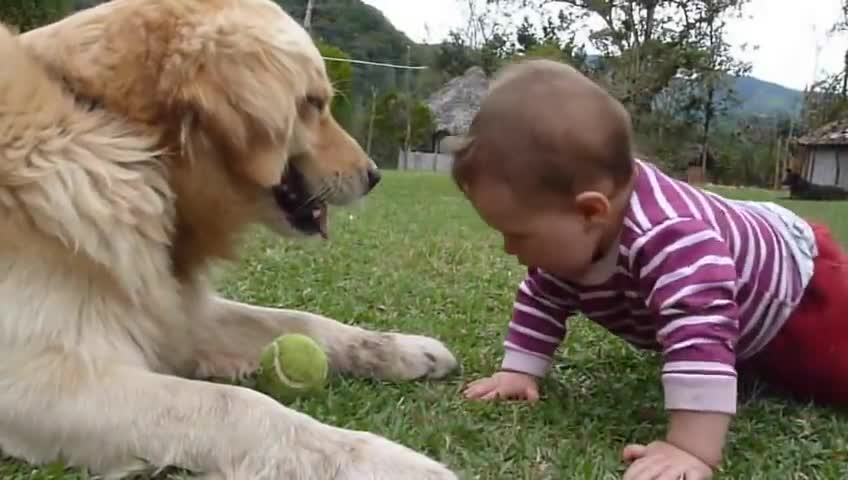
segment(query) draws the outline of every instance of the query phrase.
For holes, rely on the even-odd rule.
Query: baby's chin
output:
[[[559,279],[569,282],[579,283],[579,282],[590,270],[591,265],[587,265],[583,267],[571,267],[565,268],[562,266],[551,265],[547,267],[543,266],[536,266],[545,272]]]
[[[596,285],[607,281],[613,272],[606,266],[588,262],[578,267],[573,267],[566,270],[561,268],[553,271],[546,270],[554,276],[567,282],[579,285]]]
[[[531,262],[526,262],[519,258],[517,259],[520,264],[526,267],[539,269],[559,279],[570,282],[580,283],[583,278],[591,274],[595,266],[590,255],[577,261],[572,258],[565,262],[557,262],[553,259],[549,262],[538,262],[538,264]]]

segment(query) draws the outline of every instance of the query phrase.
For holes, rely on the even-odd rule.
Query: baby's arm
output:
[[[675,410],[670,413],[670,420],[666,440],[670,444],[692,455],[710,467],[715,469],[722,461],[722,452],[732,416],[728,414],[694,411]]]
[[[739,334],[738,309],[735,298],[738,279],[732,255],[725,241],[700,220],[676,220],[660,226],[645,236],[647,240],[632,253],[642,292],[648,300],[648,307],[658,316],[660,325],[657,338],[663,348],[664,363],[662,375],[666,408],[670,411],[671,419],[665,441],[714,467],[720,462],[730,420],[736,412],[737,384],[734,346]]]
[[[534,401],[539,398],[537,380],[546,375],[550,367],[553,354],[566,336],[566,320],[571,313],[566,291],[560,283],[536,269],[530,269],[528,275],[521,284],[516,296],[512,317],[504,343],[505,353],[501,366],[501,370],[494,375],[471,383],[465,392],[466,398],[486,400],[501,398],[514,398]]]
[[[538,269],[531,268],[517,291],[512,317],[504,343],[505,353],[501,366],[502,370],[524,373],[539,378],[544,377],[548,372],[555,352],[566,336],[566,321],[571,312],[567,288],[560,282]]]

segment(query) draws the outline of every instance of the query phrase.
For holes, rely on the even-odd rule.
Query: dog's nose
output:
[[[369,192],[374,189],[381,180],[381,176],[380,172],[376,169],[368,169],[367,174],[368,190]]]

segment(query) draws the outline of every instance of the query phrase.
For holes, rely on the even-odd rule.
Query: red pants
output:
[[[774,339],[759,353],[746,363],[759,376],[769,383],[786,390],[795,396],[828,404],[843,404],[848,406],[848,256],[833,238],[827,228],[818,224],[811,223],[817,240],[819,255],[815,261],[814,274],[797,309]]]

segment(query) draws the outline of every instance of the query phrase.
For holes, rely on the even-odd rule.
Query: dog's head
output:
[[[25,42],[61,76],[75,93],[160,132],[169,155],[172,182],[177,196],[179,221],[190,226],[193,235],[225,235],[243,224],[260,221],[285,234],[325,234],[327,229],[327,205],[344,205],[364,196],[379,182],[379,171],[355,140],[330,115],[333,88],[318,50],[305,30],[271,0],[114,0],[25,35]]]
[[[790,168],[785,169],[785,174],[782,183],[783,186],[787,186],[791,188],[801,186],[803,183],[803,178],[798,173],[794,171]]]

